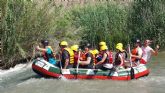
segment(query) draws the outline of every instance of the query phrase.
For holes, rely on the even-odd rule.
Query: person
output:
[[[79,55],[78,48],[80,47],[77,45],[72,45],[71,48],[73,50],[74,54],[74,61],[73,68],[76,68],[77,67],[77,63]]]
[[[100,42],[99,43],[99,49],[101,46],[105,46],[106,44],[106,42],[102,41]]]
[[[96,69],[100,69],[105,70],[106,68],[105,69],[104,64],[108,64],[109,62],[109,54],[108,47],[105,45],[104,45],[100,47],[100,53],[102,56],[103,57],[102,60],[98,62],[95,66]]]
[[[74,60],[74,54],[73,50],[72,50],[68,47],[68,43],[65,41],[61,41],[59,45],[61,49],[61,58],[60,56],[61,60],[61,65],[63,69],[66,69],[73,68]]]
[[[99,53],[100,52],[96,49],[95,49],[93,50],[92,51],[93,57],[94,65],[97,64],[98,60],[97,62],[97,56]]]
[[[123,67],[125,62],[127,58],[127,54],[125,50],[123,50],[123,44],[122,43],[118,43],[116,46],[117,52],[115,56],[115,60],[113,64],[114,64],[115,67],[120,67],[118,68],[122,67],[121,68]]]
[[[137,39],[135,43],[135,46],[133,50],[132,51],[130,57],[131,55],[131,61],[133,62],[133,66],[136,66],[140,64],[140,61],[142,57],[142,52],[143,54],[141,47],[141,43],[139,39]]]
[[[89,44],[88,43],[85,47],[85,52],[84,52],[82,56],[81,54],[81,57],[79,61],[78,60],[80,67],[81,68],[85,68],[92,69],[94,65],[92,53],[90,51],[91,45]]]
[[[42,53],[43,58],[50,63],[54,65],[56,64],[56,61],[53,54],[53,49],[52,49],[50,45],[49,47],[49,41],[47,40],[41,40],[41,43],[43,47],[41,49],[38,45],[36,48],[36,50],[43,52]]]
[[[109,55],[108,53],[109,57],[109,63],[112,64],[113,62],[113,53],[110,49],[109,51]],[[106,43],[107,42],[101,41],[99,44],[99,48],[100,50],[101,46],[107,46]],[[100,55],[98,55],[97,58],[99,61],[101,60],[102,56]]]
[[[147,39],[146,41],[145,39],[144,46],[142,46],[143,56],[142,55],[142,60],[140,62],[141,64],[145,64],[149,62],[152,54],[156,56],[158,54],[159,46],[160,45],[157,45],[155,50],[150,47],[150,45],[152,42],[152,41]]]

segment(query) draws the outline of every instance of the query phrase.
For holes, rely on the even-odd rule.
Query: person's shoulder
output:
[[[142,47],[139,47],[138,50],[141,51],[142,51]]]
[[[147,46],[148,51],[149,50],[154,50],[149,46]]]

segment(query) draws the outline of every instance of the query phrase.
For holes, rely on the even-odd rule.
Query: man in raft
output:
[[[143,51],[142,51],[141,47],[141,43],[139,39],[138,38],[135,42],[135,46],[133,50],[132,51],[130,57],[131,55],[131,61],[133,62],[133,66],[138,66],[140,63],[140,59],[141,61]]]
[[[59,45],[61,49],[61,58],[60,56],[61,60],[61,61],[60,65],[61,63],[60,67],[61,65],[63,69],[66,69],[73,68],[74,60],[74,54],[73,50],[72,50],[68,47],[68,43],[66,41],[62,41],[62,43],[61,41]]]
[[[79,55],[79,51],[78,50],[79,46],[77,45],[72,45],[71,48],[74,53],[74,61],[73,68],[76,68],[77,67],[77,63]]]
[[[159,46],[160,45],[157,45],[155,50],[150,47],[150,45],[152,42],[152,41],[147,39],[147,40],[144,41],[144,46],[142,46],[143,56],[142,55],[142,60],[139,62],[142,64],[147,64],[145,63],[149,62],[150,59],[152,54],[156,56],[158,54]]]
[[[127,54],[125,50],[123,48],[123,44],[122,43],[118,43],[116,46],[117,52],[115,56],[115,60],[113,64],[116,69],[116,67],[119,68],[123,68],[124,65],[125,67],[125,62],[128,62],[126,61],[127,57]]]
[[[56,64],[56,61],[53,54],[53,49],[52,49],[50,45],[49,47],[49,41],[47,40],[41,40],[42,48],[38,46],[37,45],[36,50],[43,52],[42,53],[43,58],[50,63],[54,65]]]
[[[113,53],[110,49],[109,51],[107,50],[108,51],[109,63],[112,64],[113,62]],[[99,44],[99,49],[103,46],[107,46],[106,43],[107,42],[101,41]],[[99,62],[101,60],[103,56],[100,54],[99,53],[97,57],[96,57],[98,60]]]
[[[97,69],[107,70],[106,69],[104,66],[104,65],[109,63],[109,54],[108,47],[105,45],[104,45],[100,47],[100,53],[102,57],[102,60],[98,62],[95,66],[96,70]]]
[[[81,57],[79,61],[78,61],[80,65],[80,68],[85,68],[92,69],[94,66],[93,56],[90,50],[91,49],[91,45],[89,43],[85,45],[85,54],[84,52],[82,56],[81,54]]]

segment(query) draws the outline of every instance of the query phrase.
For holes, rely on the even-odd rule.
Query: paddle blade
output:
[[[135,77],[134,70],[131,66],[130,75],[131,79],[134,79]]]

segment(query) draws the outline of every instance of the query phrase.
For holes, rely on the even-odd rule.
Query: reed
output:
[[[95,49],[100,41],[106,41],[109,48],[114,50],[117,42],[122,42],[126,47],[127,43],[133,43],[134,38],[138,38],[142,40],[146,39],[150,39],[154,40],[154,44],[160,44],[163,48],[165,45],[165,3],[161,0],[137,0],[129,2],[126,0],[126,3],[111,0],[109,1],[104,0],[103,2],[99,1],[91,3],[75,4],[70,2],[70,5],[57,3],[55,2],[57,1],[49,0],[0,0],[0,20],[1,18],[0,27],[0,35],[2,43],[2,51],[3,57],[2,57],[4,65],[12,65],[13,61],[28,57],[32,55],[33,46],[37,43],[42,39],[48,39],[55,50],[57,50],[59,41],[64,40],[68,41],[70,45],[75,44],[87,42],[91,43]]]

